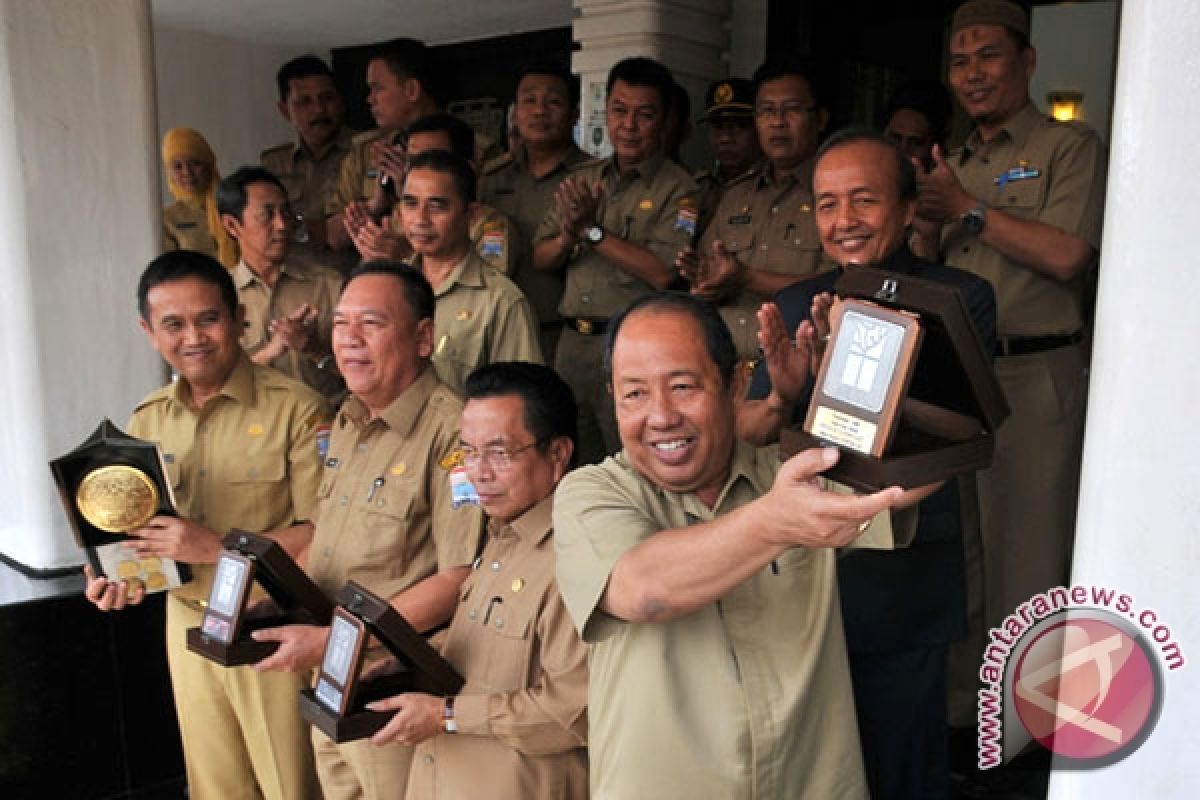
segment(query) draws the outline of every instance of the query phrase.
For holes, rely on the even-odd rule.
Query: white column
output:
[[[1123,3],[1094,355],[1072,583],[1113,586],[1132,595],[1138,607],[1153,609],[1182,649],[1189,664],[1164,674],[1164,702],[1157,728],[1137,752],[1117,764],[1089,772],[1056,771],[1051,781],[1051,798],[1194,798],[1198,791],[1200,739],[1200,509],[1197,469],[1200,464],[1200,357],[1196,354],[1200,336],[1200,195],[1196,185],[1200,170],[1200,81],[1200,5],[1191,0]]]
[[[681,86],[688,90],[693,108],[693,120],[700,115],[704,92],[710,82],[729,76],[728,52],[730,45],[729,16],[730,0],[573,0],[579,14],[573,25],[574,38],[582,48],[573,54],[572,69],[581,79],[581,146],[598,156],[611,153],[604,122],[605,86],[609,70],[619,60],[634,56],[652,57],[667,66]],[[707,147],[702,136],[694,135],[684,153],[686,159],[700,164]]]
[[[4,287],[0,321],[0,554],[41,571],[82,563],[51,481],[47,461],[73,447],[106,415],[122,426],[133,406],[159,379],[158,362],[136,326],[135,281],[159,246],[158,162],[153,101],[153,73],[148,0],[106,0],[100,4],[73,0],[0,0],[0,106],[7,110],[0,117],[0,286]]]

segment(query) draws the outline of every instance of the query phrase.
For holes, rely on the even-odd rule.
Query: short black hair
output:
[[[381,43],[370,48],[368,61],[382,60],[397,79],[413,78],[420,84],[424,93],[428,95],[439,108],[445,107],[445,93],[436,58],[430,49],[421,41],[405,37],[400,37]]]
[[[475,202],[477,194],[477,183],[476,174],[469,161],[452,152],[440,150],[430,150],[417,155],[408,161],[408,174],[417,169],[426,168],[452,177],[455,189],[464,203]]]
[[[752,78],[756,97],[763,83],[785,77],[797,77],[804,80],[812,95],[815,105],[820,108],[828,109],[824,79],[816,63],[810,59],[794,56],[769,59],[756,70]]]
[[[535,441],[539,450],[544,453],[552,440],[561,437],[569,438],[573,445],[578,445],[577,414],[577,403],[569,386],[554,370],[543,365],[526,362],[496,362],[476,368],[465,380],[464,401],[503,396],[520,396],[524,406],[524,425]]]
[[[612,381],[613,353],[618,335],[627,318],[635,312],[643,310],[654,311],[680,312],[694,319],[702,329],[707,352],[720,373],[724,387],[728,388],[731,384],[737,363],[737,352],[730,331],[714,305],[685,292],[671,291],[658,291],[643,295],[634,301],[610,321],[605,344],[604,367],[610,386]]]
[[[883,134],[869,128],[853,127],[840,130],[828,138],[818,149],[813,163],[815,172],[824,156],[831,151],[850,144],[861,142],[870,142],[885,148],[892,156],[895,163],[898,195],[901,200],[915,200],[918,195],[918,188],[915,168],[909,156],[897,145],[886,138]]]
[[[402,262],[388,259],[376,259],[364,262],[352,270],[342,283],[341,292],[345,292],[347,286],[357,278],[369,275],[388,275],[399,281],[403,289],[406,301],[413,316],[414,323],[426,319],[433,319],[435,308],[435,297],[433,289],[421,271],[417,268]]]
[[[473,160],[475,152],[475,132],[469,124],[445,111],[421,117],[413,121],[404,132],[405,139],[419,133],[445,132],[449,140],[452,152],[469,161]]]
[[[194,278],[218,287],[222,303],[232,316],[236,317],[239,303],[236,287],[228,270],[211,256],[191,250],[174,250],[165,253],[152,260],[142,272],[137,287],[137,301],[139,313],[143,320],[150,324],[148,296],[149,291],[160,285],[190,278]]]
[[[952,103],[949,91],[938,81],[914,80],[901,84],[891,95],[879,124],[880,129],[885,128],[895,113],[902,109],[908,109],[923,115],[928,120],[932,141],[939,143],[944,142],[952,112]]]
[[[252,184],[265,183],[275,186],[287,197],[287,190],[277,176],[269,170],[261,166],[247,165],[239,168],[219,182],[215,193],[217,210],[220,215],[229,214],[244,223],[243,214],[248,201],[247,187]]]
[[[580,92],[578,77],[572,74],[566,65],[558,61],[542,56],[533,59],[525,64],[519,73],[514,88],[514,94],[521,81],[529,75],[538,75],[556,78],[565,84],[572,107],[578,105]]]
[[[286,103],[290,89],[290,81],[315,76],[325,76],[334,81],[335,76],[330,67],[320,58],[312,54],[306,54],[286,62],[277,72],[276,79],[280,100]]]
[[[606,95],[611,95],[613,87],[618,80],[632,86],[653,88],[657,90],[664,115],[670,111],[672,106],[675,82],[669,70],[662,64],[656,60],[644,57],[630,57],[617,62],[611,69],[607,78]]]

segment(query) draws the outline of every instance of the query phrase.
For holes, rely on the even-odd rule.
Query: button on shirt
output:
[[[355,580],[386,599],[440,570],[472,563],[482,529],[482,512],[474,505],[453,509],[450,470],[444,463],[457,447],[462,403],[455,394],[438,380],[432,368],[428,368],[376,418],[369,421],[367,409],[357,397],[349,396],[334,420],[314,518],[316,529],[309,556],[309,572],[320,588],[332,597],[348,580]]]
[[[757,450],[739,442],[728,479],[713,510],[691,495],[662,490],[639,475],[622,452],[597,466],[581,468],[567,475],[556,492],[554,518],[559,582],[566,606],[590,648],[589,741],[592,797],[598,800],[641,797],[669,800],[778,798],[823,800],[866,796],[831,550],[796,547],[715,602],[687,615],[659,624],[631,624],[607,615],[597,607],[620,555],[655,533],[713,519],[757,498],[769,489],[779,468],[777,447]]]
[[[557,589],[551,527],[552,497],[548,497],[508,525],[490,521],[488,540],[477,566],[461,587],[458,607],[443,642],[442,653],[467,681],[454,702],[458,734],[436,736],[417,746],[408,788],[409,797],[442,798],[488,797],[494,800],[526,800],[530,798],[587,798],[586,710],[587,690],[587,650],[577,634]]]
[[[219,394],[198,411],[190,408],[186,386],[180,380],[149,395],[134,411],[127,429],[131,435],[160,443],[178,514],[223,534],[235,527],[254,532],[268,532],[311,518],[321,466],[315,430],[329,418],[325,403],[308,388],[274,370],[253,364],[243,356]],[[193,566],[194,580],[173,591],[178,597],[207,601],[214,565],[197,564]]]

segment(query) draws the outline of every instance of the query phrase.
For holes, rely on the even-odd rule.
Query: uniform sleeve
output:
[[[460,734],[488,736],[521,753],[536,756],[565,752],[586,745],[587,725],[586,708],[588,688],[587,649],[576,632],[555,583],[551,582],[545,604],[535,624],[537,658],[540,668],[529,687],[513,691],[459,695],[454,705]]]
[[[526,361],[542,365],[543,359],[538,338],[538,326],[535,314],[526,297],[517,290],[517,294],[507,303],[497,309],[492,331],[488,363],[503,361]]]
[[[1040,221],[1085,239],[1094,247],[1099,248],[1102,222],[1106,171],[1106,155],[1104,146],[1095,132],[1087,128],[1078,130],[1078,135],[1068,138],[1056,151],[1049,169],[1047,196],[1041,212],[1038,217]]]
[[[511,277],[515,271],[519,247],[519,237],[514,226],[506,215],[495,211],[482,223],[479,237],[475,244],[476,252],[485,263],[507,276]]]
[[[478,505],[467,504],[454,509],[450,471],[441,465],[458,447],[459,431],[456,426],[434,439],[430,461],[429,486],[431,529],[437,556],[438,570],[469,565],[473,561],[479,549],[480,540],[484,529],[484,514]]]
[[[317,436],[318,428],[329,423],[331,415],[327,406],[315,393],[306,393],[303,399],[298,401],[290,422],[288,458],[290,486],[295,521],[304,521],[312,519],[323,465],[319,450]]]
[[[318,289],[310,302],[318,308],[317,335],[316,351],[322,353],[331,354],[332,317],[341,286],[341,276],[332,272],[321,272],[315,278],[319,283]],[[332,357],[320,368],[308,355],[301,355],[299,359],[300,369],[304,382],[328,398],[345,387]]]
[[[557,560],[557,576],[562,597],[578,631],[585,642],[591,643],[597,640],[601,631],[597,618],[615,619],[597,610],[615,564],[624,553],[660,529],[652,519],[639,509],[606,478],[601,467],[585,467],[568,474],[560,484],[555,494],[553,514]]]
[[[562,225],[560,216],[559,216],[556,203],[551,199],[547,212],[537,229],[533,238],[534,243],[557,237],[561,231]]]

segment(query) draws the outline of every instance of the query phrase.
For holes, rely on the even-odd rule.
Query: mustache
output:
[[[319,115],[310,120],[309,124],[313,126],[320,125],[333,125],[334,121],[331,116],[323,115]]]

